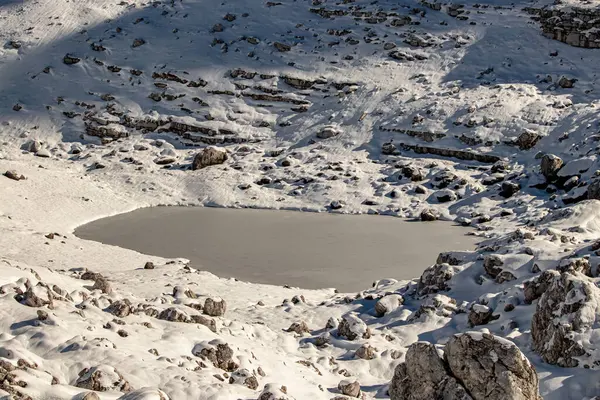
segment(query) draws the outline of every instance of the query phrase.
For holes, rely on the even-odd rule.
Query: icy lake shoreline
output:
[[[190,260],[195,268],[206,270],[226,278],[232,277],[249,282],[293,286],[312,289],[332,287],[348,292],[366,289],[374,280],[383,278],[406,279],[416,278],[434,261],[428,248],[433,243],[438,251],[474,249],[477,238],[467,235],[468,230],[446,222],[416,223],[396,218],[386,218],[364,215],[353,215],[266,210],[201,207],[156,207],[142,209],[94,221],[74,230],[78,237],[162,257],[183,257]]]

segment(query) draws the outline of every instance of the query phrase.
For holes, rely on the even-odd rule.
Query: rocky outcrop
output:
[[[526,10],[537,16],[533,18],[540,20],[543,35],[549,38],[560,41],[569,45],[577,47],[592,48],[600,48],[600,9],[596,8],[586,8],[576,7],[560,8],[556,6],[542,9],[536,9],[530,8]]]
[[[598,348],[592,349],[594,341],[590,341],[590,337],[600,334],[598,323],[600,319],[600,291],[589,278],[579,272],[569,271],[564,272],[552,271],[546,271],[543,282],[547,285],[546,289],[539,299],[536,309],[532,319],[531,332],[534,350],[541,355],[545,362],[564,367],[590,366],[592,364],[600,364],[600,360],[592,358],[594,354],[598,354]],[[584,347],[584,343],[588,343],[588,348]]]
[[[490,334],[472,332],[453,336],[444,347],[444,358],[442,359],[434,345],[426,342],[417,342],[409,347],[405,362],[396,367],[389,389],[390,400],[427,400],[434,399],[457,400],[502,400],[506,399],[521,400],[541,400],[538,391],[538,376],[529,361],[513,343]]]

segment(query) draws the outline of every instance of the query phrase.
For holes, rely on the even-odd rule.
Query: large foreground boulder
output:
[[[600,363],[599,346],[594,347],[594,337],[600,336],[600,291],[589,278],[579,272],[573,271],[567,271],[560,273],[556,271],[545,271],[545,277],[546,289],[539,299],[536,309],[532,319],[531,332],[534,350],[541,355],[545,362],[563,367],[575,367],[580,366],[587,367]]]
[[[397,366],[389,388],[390,400],[428,400],[433,399],[456,400],[506,400],[541,400],[538,390],[538,378],[536,372],[527,359],[512,342],[489,334],[472,332],[453,336],[444,348],[444,358],[440,357],[434,345],[426,342],[417,342],[409,347],[405,362]]]
[[[192,170],[196,170],[204,168],[210,166],[215,165],[222,164],[226,161],[228,157],[226,151],[215,147],[209,147],[204,149],[195,156],[192,165]]]
[[[406,355],[405,362],[396,367],[389,389],[390,400],[429,400],[433,399],[456,400],[468,400],[472,399],[456,379],[448,374],[446,366],[433,344],[425,342],[417,342],[410,346]]]
[[[508,399],[519,400],[540,400],[537,373],[531,364],[515,344],[509,341],[490,334],[485,334],[472,332],[453,336],[445,346],[445,359],[449,366],[452,373],[465,387],[473,399],[477,400],[481,399],[496,400]]]

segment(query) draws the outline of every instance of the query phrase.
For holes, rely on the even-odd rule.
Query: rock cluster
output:
[[[538,378],[535,370],[527,359],[513,343],[490,334],[472,332],[453,336],[444,347],[444,355],[442,359],[433,343],[417,342],[409,347],[405,361],[396,367],[389,389],[390,400],[426,400],[435,399],[458,400],[503,400],[507,399],[520,400],[541,400],[538,390]]]

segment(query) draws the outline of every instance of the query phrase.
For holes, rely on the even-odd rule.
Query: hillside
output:
[[[600,260],[599,98],[600,20],[599,1],[430,3],[425,1],[305,0],[214,2],[196,0],[139,2],[132,1],[0,0],[0,174],[0,269],[0,399],[322,399],[345,398],[340,392],[369,399],[484,398],[537,398],[549,399],[590,399],[600,395]],[[323,212],[368,213],[422,220],[447,220],[469,227],[482,241],[475,252],[441,253],[431,244],[431,267],[411,282],[374,275],[359,294],[275,287],[219,278],[182,259],[163,259],[76,238],[72,231],[86,222],[139,208],[159,205],[249,207]]]

